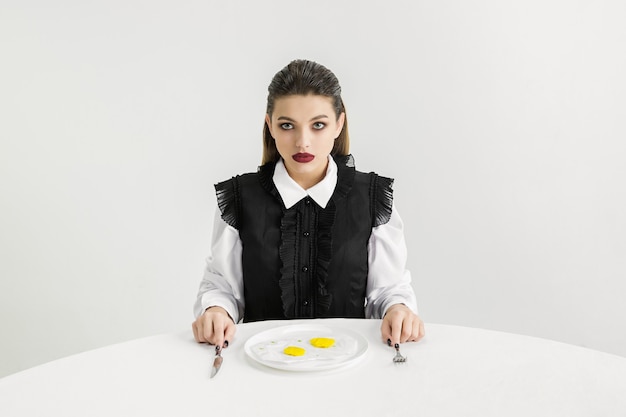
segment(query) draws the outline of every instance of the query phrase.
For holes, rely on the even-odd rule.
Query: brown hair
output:
[[[276,74],[273,78],[268,88],[267,108],[266,113],[271,117],[276,99],[292,95],[304,95],[311,94],[324,96],[332,98],[335,114],[338,120],[342,112],[345,113],[345,107],[341,95],[341,89],[337,77],[328,69],[322,65],[312,61],[304,60],[294,60]],[[263,131],[263,149],[262,164],[277,161],[281,158],[266,122]],[[346,115],[342,130],[336,140],[330,155],[344,156],[349,154],[349,140],[347,119]]]

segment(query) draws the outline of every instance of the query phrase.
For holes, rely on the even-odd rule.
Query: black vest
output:
[[[305,198],[287,210],[272,180],[276,163],[264,164],[257,172],[237,176],[216,185],[218,204],[224,220],[239,231],[243,249],[242,257],[246,322],[273,319],[332,317],[363,318],[368,270],[368,242],[373,228],[388,222],[391,214],[393,180],[373,173],[366,174],[355,170],[353,156],[334,157],[339,170],[337,185],[326,208],[322,208],[310,198]]]

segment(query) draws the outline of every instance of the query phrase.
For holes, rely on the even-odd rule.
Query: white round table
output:
[[[409,358],[405,364],[392,364],[394,350],[380,341],[380,320],[327,319],[320,320],[268,321],[238,325],[237,335],[228,348],[223,351],[223,366],[215,378],[209,379],[214,347],[194,342],[191,331],[149,337],[89,351],[32,368],[0,379],[0,416],[12,417],[29,416],[117,416],[192,416],[199,415],[240,416],[482,416],[551,416],[626,416],[626,358],[548,340],[486,330],[426,323],[427,335],[421,342],[402,344],[401,351]],[[338,369],[314,372],[291,372],[269,368],[250,359],[243,350],[246,340],[259,332],[280,326],[318,324],[355,331],[365,336],[370,347],[360,361]]]

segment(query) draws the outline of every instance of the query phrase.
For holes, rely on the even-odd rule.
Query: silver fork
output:
[[[397,342],[394,346],[396,351],[396,355],[394,356],[393,361],[395,363],[402,363],[406,362],[407,358],[405,356],[401,355],[399,348],[399,344]]]

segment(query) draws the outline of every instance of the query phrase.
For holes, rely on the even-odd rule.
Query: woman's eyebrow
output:
[[[280,116],[276,119],[278,120],[282,120],[290,122],[294,122],[296,121],[286,116]],[[310,119],[310,121],[318,120],[319,119],[328,118],[328,116],[323,114],[321,114]]]

